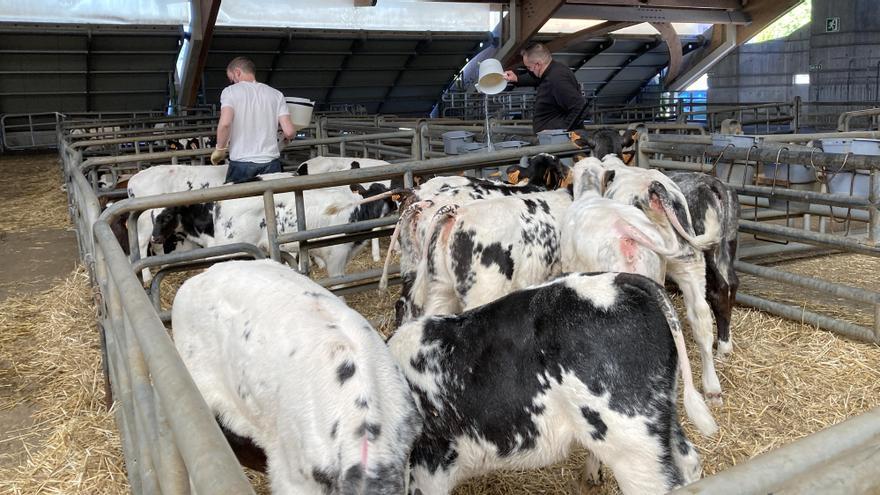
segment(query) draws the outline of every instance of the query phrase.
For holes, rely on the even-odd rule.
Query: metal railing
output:
[[[280,233],[272,221],[275,194],[293,192],[297,209],[303,211],[303,191],[317,188],[400,178],[409,186],[416,175],[454,172],[515,162],[521,157],[540,152],[570,154],[576,151],[571,143],[447,157],[431,145],[446,130],[478,128],[482,122],[445,120],[435,121],[378,117],[348,118],[318,120],[314,127],[316,138],[290,143],[285,153],[328,154],[409,154],[388,167],[366,169],[243,184],[120,201],[102,212],[95,178],[98,171],[136,167],[167,161],[203,159],[211,150],[140,153],[135,150],[115,156],[89,156],[89,146],[60,131],[60,150],[80,255],[98,289],[99,320],[105,371],[119,406],[115,411],[133,493],[188,493],[191,486],[197,493],[248,493],[252,491],[218,426],[181,362],[163,324],[170,315],[159,306],[159,288],[166,274],[232,258],[256,258],[267,255],[251,245],[234,244],[140,259],[136,253],[126,257],[109,227],[119,215],[128,216],[130,244],[136,252],[136,216],[147,209],[244,197],[261,197],[267,218],[270,257],[290,263],[283,247],[297,241],[298,270],[309,273],[308,250],[325,245],[388,235],[395,216],[320,229],[307,229],[304,217],[295,232]],[[745,205],[778,218],[786,213],[771,208],[773,200],[810,202],[810,214],[833,216],[832,206],[850,208],[868,229],[865,238],[806,231],[746,218],[741,231],[878,256],[880,189],[878,157],[847,156],[824,153],[793,144],[815,139],[817,135],[767,136],[764,146],[748,149],[714,147],[699,125],[651,124],[642,127],[636,152],[640,165],[671,169],[712,171],[719,163],[810,163],[821,170],[871,169],[873,181],[869,198],[790,189],[781,184],[759,185],[733,183]],[[822,487],[829,475],[876,443],[880,429],[880,412],[873,411],[681,489],[681,493],[765,493],[773,487]],[[877,342],[880,316],[880,294],[740,261],[735,265],[738,271],[874,306],[876,318],[873,329],[806,312],[801,308],[744,294],[737,301],[777,314],[834,330],[857,339]],[[340,294],[371,289],[380,276],[377,269],[319,281]],[[145,267],[159,268],[147,292],[136,275]],[[152,133],[115,138],[135,143],[159,138]],[[876,478],[876,471],[867,465],[853,479]],[[497,121],[494,128],[526,132],[527,128]],[[848,133],[847,137],[872,133]]]
[[[817,139],[816,135],[795,135],[773,136],[776,142],[769,140],[749,148],[713,146],[708,136],[673,136],[644,134],[637,144],[637,162],[640,167],[679,170],[701,171],[718,175],[739,194],[741,204],[752,209],[743,213],[739,225],[740,233],[754,234],[759,239],[785,243],[793,242],[880,257],[880,156],[827,153],[795,144]],[[880,343],[880,292],[848,287],[817,279],[742,263],[735,267],[742,272],[799,287],[808,287],[829,295],[868,305],[874,320],[872,328],[862,327],[841,319],[827,317],[798,307],[746,294],[737,294],[737,302],[786,318],[794,319],[864,341]],[[775,167],[786,163],[789,176],[793,165],[808,164],[821,175],[869,169],[871,182],[868,197],[793,189],[791,179],[776,176]],[[863,237],[811,231],[809,219],[811,215],[835,220],[835,208],[847,209],[846,221],[864,223],[867,232]],[[772,180],[764,180],[764,185],[754,185],[765,174],[767,164],[773,164]],[[795,227],[793,218],[807,216],[802,227]],[[784,220],[785,224],[770,223],[766,220]],[[794,202],[801,206],[795,209],[790,206]],[[845,233],[851,230],[848,224]]]
[[[139,259],[136,247],[136,216],[147,209],[253,196],[263,198],[270,241],[269,255],[279,261],[284,260],[281,249],[287,243],[298,242],[299,268],[308,274],[309,248],[390,234],[390,228],[375,233],[372,228],[392,225],[397,217],[392,217],[318,229],[305,229],[305,217],[298,214],[298,231],[280,234],[274,222],[274,193],[294,192],[299,213],[303,211],[303,192],[310,189],[397,178],[410,185],[414,174],[447,173],[517,161],[519,157],[537,151],[574,153],[571,143],[426,161],[409,158],[407,162],[385,167],[224,186],[226,187],[123,200],[101,212],[99,197],[91,178],[98,169],[204,156],[212,150],[192,150],[83,158],[84,142],[71,142],[63,136],[59,147],[69,196],[71,217],[76,227],[78,250],[98,291],[99,321],[105,374],[117,403],[116,420],[121,434],[129,481],[133,493],[189,493],[191,487],[198,493],[253,493],[234,455],[180,359],[162,322],[169,315],[158,307],[159,284],[166,273],[233,258],[258,258],[264,254],[252,245],[233,244]],[[363,142],[409,139],[412,152],[418,159],[420,129],[391,132],[351,134],[292,143],[286,149],[307,148],[316,153],[321,147],[335,147],[339,152]],[[376,270],[321,281],[341,293],[369,289],[380,276]],[[119,215],[128,215],[132,257],[125,256],[109,225]],[[148,294],[135,274],[147,266],[160,267]],[[120,138],[135,142],[156,137],[151,135]]]

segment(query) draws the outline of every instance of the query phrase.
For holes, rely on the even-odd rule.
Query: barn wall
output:
[[[844,111],[868,106],[867,102],[880,101],[880,19],[876,0],[812,0],[812,23],[783,39],[741,46],[718,63],[709,73],[709,101],[721,103],[742,103],[780,101],[790,101],[797,95],[804,101],[805,122],[810,126],[827,127],[836,124],[837,115]],[[825,33],[826,18],[840,17],[840,32]],[[810,74],[810,85],[794,85],[794,74]]]

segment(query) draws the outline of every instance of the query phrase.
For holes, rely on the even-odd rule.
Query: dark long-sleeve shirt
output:
[[[516,86],[532,86],[536,87],[533,121],[533,129],[535,133],[548,129],[566,129],[576,117],[585,104],[585,100],[580,90],[579,84],[572,71],[564,65],[552,60],[541,77],[536,77],[530,73],[519,75]]]

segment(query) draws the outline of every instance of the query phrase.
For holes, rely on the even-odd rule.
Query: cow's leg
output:
[[[372,259],[375,263],[381,261],[381,255],[379,241],[378,237],[371,240]]]
[[[601,461],[594,455],[588,451],[585,461],[584,469],[582,475],[582,480],[588,484],[593,485],[598,485],[602,483],[601,466]]]
[[[668,276],[678,285],[682,292],[691,329],[701,354],[702,368],[702,381],[706,400],[712,405],[721,405],[721,386],[714,365],[712,349],[714,338],[712,312],[705,296],[706,277],[705,272],[705,263],[701,255],[692,261],[670,260],[668,267]]]
[[[153,226],[152,216],[155,210],[149,210],[144,212],[138,217],[137,224],[138,246],[140,259],[145,259],[149,255]],[[152,275],[149,268],[144,268],[142,271],[143,282],[148,285],[152,279]],[[163,252],[154,251],[155,254],[163,254]],[[161,246],[154,249],[162,250]]]
[[[452,455],[458,455],[454,452],[444,455],[440,452],[423,452],[431,457],[440,457],[432,460],[424,459],[427,464],[417,463],[413,463],[411,467],[410,476],[409,495],[431,495],[436,494],[441,495],[450,494],[454,486],[454,482],[452,474],[456,468],[454,463],[449,466],[444,466]],[[433,470],[428,466],[432,464],[436,466]],[[414,456],[419,449],[418,447],[413,452]]]
[[[688,440],[677,418],[673,418],[670,427],[670,449],[675,463],[681,473],[684,484],[688,484],[696,481],[700,479],[702,472],[701,462],[698,454],[692,443]]]
[[[733,266],[733,262],[736,258],[736,254],[738,241],[735,237],[732,241],[727,241],[728,257],[729,261],[725,267],[720,267],[727,273],[728,289],[728,304],[726,310],[727,324],[723,329],[719,326],[718,336],[719,340],[718,347],[718,351],[719,355],[728,355],[732,350],[732,340],[730,334],[730,321],[732,314],[732,310],[739,284],[739,279]]]
[[[624,419],[621,415],[620,422],[614,421],[615,429],[610,428],[603,439],[593,439],[588,436],[585,443],[592,452],[611,469],[623,493],[664,493],[681,484],[681,477],[669,451],[669,445],[663,442],[660,435],[652,434],[645,428],[645,423],[652,421],[647,418],[638,416]]]
[[[716,322],[718,339],[717,354],[720,359],[730,353],[732,345],[729,336],[729,330],[732,307],[732,301],[730,298],[730,287],[715,262],[711,253],[706,259],[706,296],[713,312]]]

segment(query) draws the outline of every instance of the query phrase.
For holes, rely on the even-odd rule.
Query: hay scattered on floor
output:
[[[112,494],[128,492],[119,437],[113,415],[104,408],[104,385],[101,367],[99,340],[95,325],[95,312],[87,276],[81,267],[51,289],[36,295],[10,297],[0,304],[0,361],[10,364],[2,377],[3,384],[14,389],[0,399],[0,409],[5,410],[25,403],[34,408],[34,427],[17,433],[27,446],[26,461],[20,465],[0,471],[0,493],[93,493]]]
[[[46,154],[32,155],[0,155],[0,188],[2,192],[4,215],[0,216],[0,231],[22,231],[36,228],[63,228],[70,227],[66,194],[62,189],[62,176],[57,154]]]
[[[757,277],[741,274],[741,290],[746,293],[789,304],[869,328],[873,327],[874,321],[873,309],[869,305],[833,296],[809,289],[797,288]],[[776,263],[772,267],[785,271],[852,287],[876,291],[880,288],[880,258],[854,254],[835,254],[826,256]]]
[[[731,330],[735,347],[733,355],[725,362],[716,362],[725,396],[725,405],[713,411],[720,428],[715,438],[705,438],[695,431],[685,416],[683,420],[688,435],[702,456],[705,475],[712,474],[880,405],[880,347],[846,340],[831,333],[781,319],[744,307],[736,307]],[[578,484],[585,453],[578,449],[564,462],[540,470],[500,472],[468,481],[455,490],[455,495],[598,494],[617,494],[619,490],[609,470],[605,468],[605,484],[579,491]],[[852,285],[870,287],[878,262],[870,257],[810,259],[786,264],[784,269],[806,274],[821,275],[828,279]],[[386,292],[375,290],[347,296],[347,303],[367,317],[384,335],[393,330],[393,308],[399,289],[394,287]],[[163,285],[162,297],[167,309],[177,288],[190,274],[174,274]],[[367,249],[359,255],[348,268],[350,272],[382,266],[371,260]],[[247,472],[258,493],[269,493],[266,478],[259,473]],[[699,354],[689,337],[688,352],[699,384]],[[750,280],[744,280],[743,291],[759,290]],[[673,298],[680,315],[684,314],[680,295]],[[795,293],[789,289],[780,295]]]

